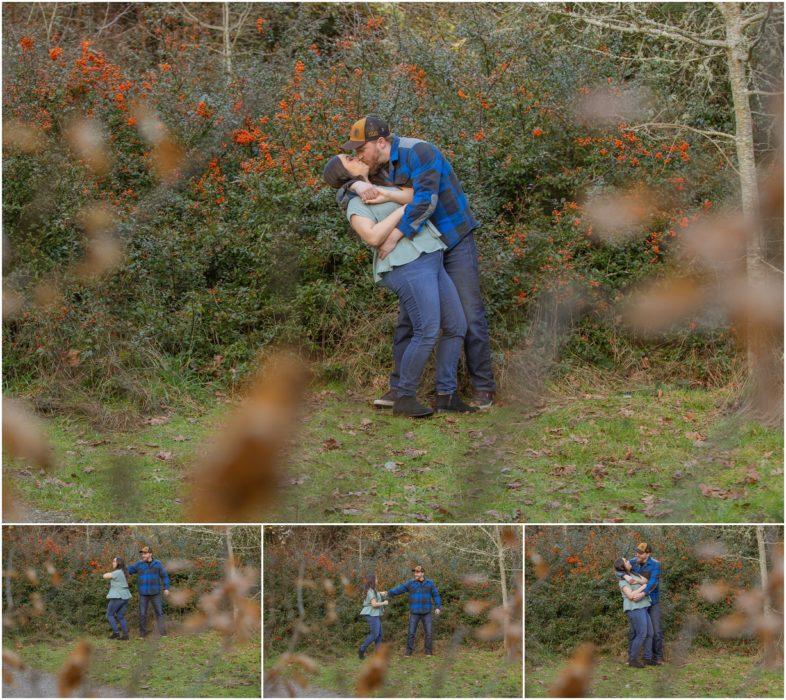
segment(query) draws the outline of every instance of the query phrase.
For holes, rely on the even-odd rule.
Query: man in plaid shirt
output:
[[[146,627],[146,620],[149,606],[152,606],[155,612],[157,629],[161,636],[166,636],[162,597],[162,588],[165,596],[169,595],[170,580],[162,563],[154,558],[150,547],[145,546],[140,549],[141,560],[127,568],[129,574],[138,574],[138,586],[140,597],[140,633],[143,638],[148,634]]]
[[[392,135],[388,124],[377,115],[369,115],[353,124],[348,141],[341,148],[345,150],[354,150],[358,158],[369,167],[372,183],[412,187],[414,191],[413,201],[407,205],[398,226],[378,249],[380,258],[386,257],[402,237],[412,238],[429,218],[440,232],[447,248],[444,254],[444,267],[456,287],[468,323],[464,349],[468,372],[474,389],[473,405],[480,409],[489,409],[493,404],[496,387],[492,367],[488,325],[480,287],[477,250],[473,232],[479,225],[469,206],[468,199],[451,164],[435,145],[419,139]],[[390,376],[390,391],[373,403],[379,407],[392,407],[395,403],[401,360],[413,334],[412,323],[405,309],[401,306],[394,336],[393,352],[395,367]],[[353,181],[339,191],[339,201],[355,192],[366,201],[378,194],[373,184]],[[437,397],[436,409],[450,410],[455,395]]]
[[[441,612],[441,599],[436,586],[432,581],[425,578],[425,572],[423,567],[419,565],[412,569],[414,578],[389,590],[386,595],[390,598],[407,593],[409,597],[410,614],[409,619],[406,657],[412,656],[418,624],[423,624],[425,639],[425,654],[433,656],[432,641],[432,599],[434,607],[433,613],[438,616]]]

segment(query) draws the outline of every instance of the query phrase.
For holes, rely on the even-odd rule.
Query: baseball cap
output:
[[[652,550],[649,544],[645,542],[643,542],[638,544],[636,548],[637,552],[642,553],[650,553]]]
[[[355,150],[369,141],[374,140],[380,137],[386,137],[390,135],[390,130],[388,124],[380,117],[376,115],[367,115],[353,124],[350,131],[350,139],[341,146],[342,150]]]
[[[416,565],[418,566],[413,567],[412,572],[414,573],[423,572],[424,574],[425,570],[424,567],[420,565]]]
[[[148,546],[143,546],[139,551],[140,554],[152,553],[152,549]]]

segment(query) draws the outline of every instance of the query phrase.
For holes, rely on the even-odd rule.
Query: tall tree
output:
[[[783,6],[772,3],[719,3],[694,3],[665,8],[657,3],[563,3],[538,6],[541,11],[583,25],[626,35],[642,37],[650,42],[658,60],[678,52],[679,70],[705,72],[713,81],[713,73],[708,67],[715,55],[721,51],[725,57],[726,76],[732,97],[734,126],[733,132],[707,128],[681,121],[647,123],[630,128],[667,129],[681,128],[709,139],[723,152],[723,142],[731,142],[735,146],[741,205],[748,232],[746,263],[748,285],[755,291],[765,284],[770,265],[765,259],[763,237],[759,206],[759,189],[753,115],[750,98],[763,94],[782,94],[759,89],[755,63],[755,51],[772,22],[783,18]],[[747,363],[749,376],[755,383],[761,381],[759,368],[769,366],[760,356],[761,332],[751,326],[747,335]],[[643,42],[638,58],[645,60],[645,47]]]
[[[772,605],[769,593],[769,578],[766,548],[766,544],[764,532],[764,526],[758,524],[755,528],[759,559],[759,568],[761,585],[764,596],[764,611],[766,615],[772,613]]]
[[[215,24],[194,14],[181,2],[180,4],[186,16],[203,28],[208,29],[220,34],[221,40],[221,47],[219,51],[223,57],[225,78],[227,86],[233,81],[233,54],[235,46],[245,27],[246,22],[254,5],[250,3],[245,4],[233,20],[232,13],[232,4],[228,2],[221,2],[221,24]]]

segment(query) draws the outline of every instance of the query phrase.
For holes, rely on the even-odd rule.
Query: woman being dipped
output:
[[[379,196],[365,203],[359,196],[350,197],[346,214],[352,228],[366,244],[374,249],[373,266],[374,280],[395,293],[412,322],[413,335],[402,356],[397,396],[393,408],[394,413],[411,417],[424,417],[432,414],[434,410],[419,403],[416,397],[424,369],[432,351],[436,346],[436,389],[438,410],[457,412],[474,412],[474,408],[463,402],[457,394],[457,369],[467,327],[465,315],[455,286],[443,266],[443,253],[446,247],[438,230],[428,219],[412,239],[402,238],[387,257],[381,258],[377,251],[400,221],[407,203],[412,201],[414,191],[410,188],[376,186]],[[353,179],[368,179],[368,166],[353,155],[339,154],[330,159],[323,172],[323,180],[337,190]]]

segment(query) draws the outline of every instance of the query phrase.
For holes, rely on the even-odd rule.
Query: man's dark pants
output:
[[[146,620],[149,606],[153,607],[155,613],[157,629],[160,635],[165,633],[163,608],[162,599],[162,595],[160,593],[153,595],[144,595],[140,594],[140,633],[143,635],[147,634]]]
[[[661,611],[660,602],[651,604],[647,609],[653,626],[653,657],[656,661],[663,660],[663,634],[661,626]]]
[[[407,645],[407,653],[410,654],[414,651],[414,644],[418,626],[421,622],[423,624],[425,639],[425,651],[428,655],[432,653],[432,613],[419,614],[410,612]]]
[[[444,267],[456,287],[467,322],[467,329],[464,346],[467,367],[472,384],[476,391],[495,392],[496,388],[492,368],[488,326],[483,300],[481,295],[476,244],[472,233],[468,233],[452,250],[444,252]],[[413,326],[405,309],[400,305],[393,345],[394,369],[390,376],[390,387],[395,390],[398,385],[401,360],[413,334]]]

